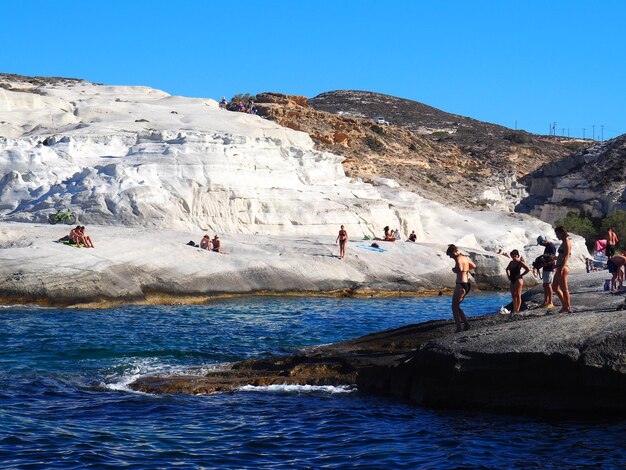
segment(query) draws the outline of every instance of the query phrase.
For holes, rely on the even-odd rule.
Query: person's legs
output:
[[[552,285],[553,275],[553,271],[542,271],[542,277],[544,293],[544,300],[543,307],[552,307],[552,300],[553,294]]]
[[[467,294],[465,290],[461,285],[457,284],[455,289],[455,293],[453,299],[453,314],[457,328],[456,330],[457,332],[462,331],[461,324],[463,324],[465,330],[469,330],[470,326],[468,321],[460,305],[464,299]]]
[[[563,304],[562,308],[560,312],[566,313],[571,313],[570,295],[568,285],[568,280],[569,268],[563,267],[561,271],[561,275],[559,281],[559,287],[562,293],[563,299]]]
[[[516,289],[515,282],[511,282],[510,285],[510,291],[512,299],[512,312],[515,313],[516,311]]]
[[[521,279],[516,280],[514,284],[515,294],[515,310],[514,310],[517,314],[521,309],[521,301],[522,303],[521,297],[523,286],[523,279],[519,278]]]
[[[564,305],[563,293],[560,287],[561,278],[562,274],[561,275],[562,268],[557,268],[556,272],[555,273],[552,285],[553,290],[556,294],[560,301],[562,306]]]
[[[467,319],[466,319],[463,311],[461,310],[460,305],[465,296],[465,292],[460,284],[456,284],[454,294],[453,292],[452,307],[452,311],[456,326],[456,331],[458,332],[462,331],[461,323],[462,321],[467,325]]]

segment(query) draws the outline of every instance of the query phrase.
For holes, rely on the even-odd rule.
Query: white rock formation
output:
[[[260,117],[220,110],[214,100],[177,97],[150,88],[104,86],[80,81],[56,80],[34,85],[18,77],[0,76],[0,217],[6,222],[43,222],[57,209],[68,208],[77,213],[81,224],[135,227],[141,237],[140,229],[155,228],[181,230],[179,250],[192,234],[204,231],[227,233],[238,239],[247,234],[289,237],[329,237],[332,244],[340,223],[345,225],[353,241],[365,235],[382,235],[382,226],[398,227],[405,238],[414,229],[423,248],[412,248],[414,259],[401,261],[406,278],[420,279],[412,284],[416,289],[429,283],[427,275],[440,271],[441,263],[432,263],[433,250],[439,253],[450,242],[486,255],[497,250],[525,249],[529,260],[538,250],[534,245],[537,234],[551,234],[550,226],[534,218],[498,212],[460,213],[396,187],[390,179],[377,186],[349,180],[344,174],[339,155],[316,151],[308,134],[284,128]],[[332,284],[337,275],[331,265],[295,287]],[[306,277],[307,266],[301,266],[301,250],[294,248],[293,275]],[[1,250],[21,250],[14,235],[7,235]],[[502,276],[501,260],[491,262],[490,276]],[[386,261],[366,269],[396,269]],[[111,248],[112,263],[126,264]],[[236,268],[244,271],[256,263],[251,256],[246,267],[238,263]],[[168,272],[182,269],[174,256]],[[256,287],[272,290],[275,279]],[[376,274],[361,281],[375,286]],[[233,291],[255,290],[246,283]],[[7,233],[21,232],[11,223]],[[141,266],[142,252],[132,264]],[[58,228],[55,233],[60,237],[65,230]],[[158,244],[159,240],[151,240],[147,246]]]

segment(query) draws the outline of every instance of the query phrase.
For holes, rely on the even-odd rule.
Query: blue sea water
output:
[[[450,297],[381,299],[268,298],[227,299],[198,306],[136,306],[104,310],[49,309],[14,307],[0,309],[0,468],[459,468],[616,468],[626,466],[626,426],[625,422],[554,420],[479,412],[430,410],[391,399],[361,395],[347,388],[274,387],[198,396],[170,395],[157,396],[132,392],[126,386],[134,378],[145,374],[168,373],[192,368],[197,374],[219,363],[289,352],[305,346],[328,343],[427,320],[450,317]],[[464,302],[467,314],[493,313],[510,300],[506,294],[473,294]]]

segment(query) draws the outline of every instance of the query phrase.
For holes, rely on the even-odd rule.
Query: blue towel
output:
[[[384,252],[387,250],[380,248],[378,248],[366,245],[360,244],[361,245],[356,245],[357,247],[370,250],[373,251],[380,252]]]

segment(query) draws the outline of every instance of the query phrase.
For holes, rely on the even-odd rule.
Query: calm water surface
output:
[[[596,467],[615,468],[626,465],[626,424],[617,422],[549,421],[535,418],[455,411],[434,411],[387,399],[361,396],[351,390],[328,387],[275,387],[201,396],[155,396],[130,392],[126,385],[137,376],[194,368],[195,374],[222,362],[289,352],[304,346],[327,343],[430,319],[449,318],[449,297],[388,299],[254,298],[222,301],[200,306],[162,307],[132,307],[95,311],[24,308],[0,308],[0,467],[5,468],[408,468],[568,468]],[[465,301],[467,314],[491,313],[510,300],[506,294],[474,294]]]

